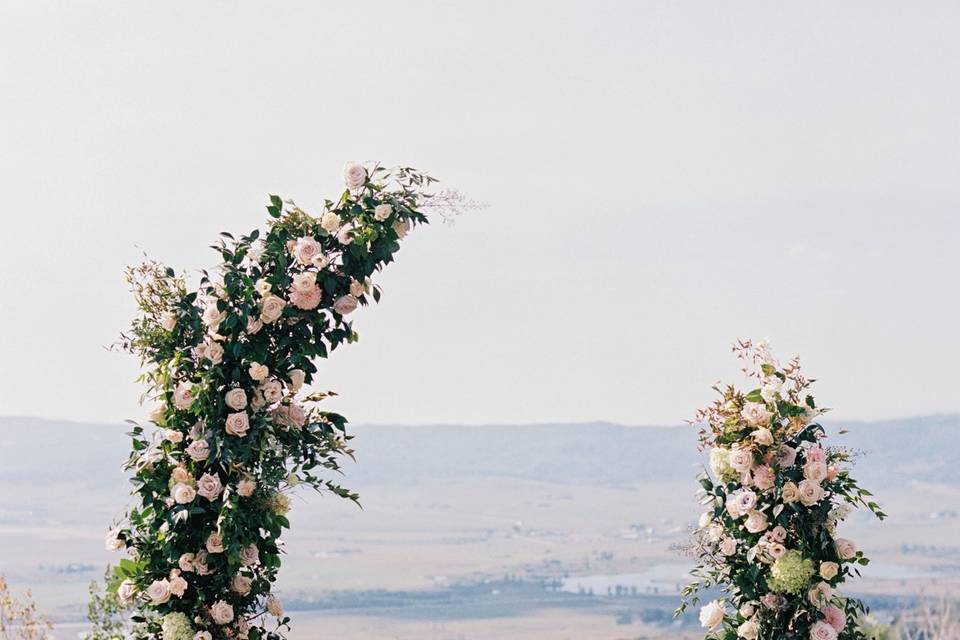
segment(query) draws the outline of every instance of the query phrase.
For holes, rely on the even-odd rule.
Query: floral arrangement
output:
[[[709,631],[706,637],[727,640],[862,640],[866,637],[857,622],[867,610],[860,601],[839,596],[837,588],[869,561],[851,540],[837,536],[837,527],[856,507],[866,507],[882,520],[885,516],[868,491],[859,487],[846,468],[853,456],[848,450],[825,446],[826,432],[815,420],[827,410],[818,408],[796,358],[783,368],[772,357],[767,343],[739,342],[733,349],[746,364],[744,372],[759,385],[745,394],[731,386],[714,386],[720,397],[712,405],[699,411],[694,421],[704,426],[700,433],[701,448],[709,448],[710,471],[700,477],[702,504],[707,505],[695,534],[694,549],[700,565],[693,571],[695,581],[683,589],[684,601],[677,613],[698,602],[696,592],[717,585],[725,595],[701,608],[700,621]]]
[[[202,272],[198,291],[188,291],[184,277],[153,261],[127,271],[141,312],[119,345],[142,359],[147,398],[157,402],[149,418],[157,429],[132,423],[133,450],[126,464],[139,502],[107,536],[106,548],[129,553],[116,567],[115,587],[122,602],[137,609],[135,637],[167,640],[280,639],[290,624],[279,599],[270,593],[281,564],[281,532],[288,527],[289,490],[301,484],[355,501],[359,497],[326,476],[340,471],[339,458],[352,454],[343,416],[319,409],[318,403],[331,393],[302,393],[318,374],[314,360],[357,338],[347,317],[358,307],[380,299],[381,291],[370,278],[392,260],[402,238],[416,225],[428,222],[423,209],[440,204],[425,190],[435,179],[412,169],[350,164],[343,173],[346,187],[338,201],[327,201],[320,215],[310,215],[295,204],[272,195],[267,209],[271,218],[265,235],[256,230],[237,239],[227,232],[214,248],[222,259],[217,273]]]

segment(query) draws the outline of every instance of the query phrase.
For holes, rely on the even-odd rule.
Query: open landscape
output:
[[[700,457],[694,427],[631,427],[597,423],[517,426],[356,426],[357,463],[347,465],[345,483],[361,492],[362,509],[332,496],[301,492],[296,497],[279,591],[294,620],[291,638],[442,640],[624,639],[697,637],[698,626],[692,613],[675,622],[671,616],[691,562],[679,552],[700,512],[692,493]],[[103,536],[125,501],[126,486],[120,466],[128,447],[124,426],[69,423],[9,417],[0,419],[0,568],[15,590],[30,587],[42,609],[57,623],[56,638],[74,638],[83,628],[88,587],[116,557],[103,549]],[[863,596],[881,619],[892,618],[922,597],[960,597],[960,471],[950,458],[951,439],[960,426],[960,416],[946,415],[878,422],[828,425],[831,431],[850,429],[830,440],[861,452],[856,475],[879,499],[890,518],[882,526],[866,513],[855,514],[843,527],[844,535],[857,541],[873,560],[850,590]],[[30,459],[40,447],[52,462],[39,479]]]

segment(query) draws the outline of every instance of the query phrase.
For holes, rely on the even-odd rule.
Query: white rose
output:
[[[105,550],[113,552],[124,549],[126,545],[124,541],[119,538],[120,529],[113,529],[108,532],[105,538]]]
[[[229,407],[235,411],[240,411],[247,407],[247,397],[245,391],[239,388],[235,388],[228,391],[225,395],[225,401],[228,407]]]
[[[771,376],[764,379],[761,386],[761,395],[765,402],[772,403],[778,398],[782,391],[783,386],[783,382],[778,376]]]
[[[222,484],[218,476],[209,473],[205,473],[199,478],[198,483],[197,493],[201,496],[211,501],[218,499],[222,490]]]
[[[229,624],[234,618],[234,611],[232,606],[227,602],[220,600],[213,604],[210,610],[210,614],[215,623],[222,625]]]
[[[199,631],[194,635],[192,640],[213,640],[212,634],[207,631]]]
[[[197,462],[208,459],[210,451],[207,441],[199,438],[186,447],[186,452],[191,459]]]
[[[160,322],[161,327],[168,332],[173,330],[175,328],[177,321],[176,315],[172,312],[166,312],[161,315]]]
[[[819,570],[819,575],[826,580],[832,580],[838,573],[839,569],[839,565],[834,562],[821,562]]]
[[[332,308],[338,313],[342,315],[348,315],[357,309],[359,303],[357,299],[351,295],[346,295],[337,299]]]
[[[117,590],[117,594],[120,601],[124,606],[131,604],[137,592],[135,583],[129,578],[122,581]]]
[[[733,538],[727,537],[722,540],[720,544],[719,549],[722,554],[726,556],[731,556],[735,554],[737,550],[737,541]]]
[[[225,430],[228,434],[243,438],[247,433],[249,429],[249,418],[247,412],[239,412],[237,413],[232,413],[226,418]]]
[[[741,616],[745,618],[749,618],[753,616],[755,612],[755,608],[753,604],[747,603],[740,607],[739,612]]]
[[[170,586],[167,579],[152,581],[147,590],[147,594],[154,605],[159,605],[168,602],[171,596]]]
[[[399,220],[394,223],[393,228],[396,233],[399,239],[403,239],[411,229],[411,223],[407,220]]]
[[[378,221],[383,222],[392,215],[393,209],[391,205],[386,203],[377,205],[374,209],[374,218]]]
[[[348,189],[353,190],[361,188],[367,180],[367,171],[362,165],[355,163],[348,163],[344,169],[344,181]]]
[[[702,607],[699,617],[702,626],[706,628],[713,629],[720,625],[723,621],[725,617],[725,613],[722,604],[715,600]]]
[[[341,219],[339,215],[334,212],[330,211],[322,215],[320,223],[322,228],[326,231],[331,234],[335,233],[339,228],[341,224]]]
[[[171,495],[177,504],[187,504],[193,501],[196,496],[196,492],[194,488],[189,485],[180,483],[174,485]]]
[[[834,543],[839,557],[844,560],[850,560],[856,557],[857,551],[855,543],[848,539],[837,538]]]
[[[751,533],[760,533],[768,528],[768,522],[767,517],[764,513],[757,511],[753,511],[748,514],[743,526]]]
[[[295,260],[302,266],[311,266],[314,260],[317,256],[322,254],[322,248],[319,242],[312,237],[302,237],[296,240],[293,253]]]
[[[740,625],[737,629],[737,636],[746,640],[757,640],[760,630],[759,625],[755,619],[749,619]]]
[[[287,373],[290,380],[289,388],[291,392],[296,393],[301,389],[305,381],[305,377],[306,375],[304,371],[300,369],[294,369]]]
[[[270,282],[263,278],[257,280],[254,286],[256,291],[261,297],[265,297],[269,295],[272,290],[272,286]]]
[[[265,380],[269,374],[269,369],[266,365],[254,362],[249,368],[248,373],[252,380],[259,382]]]
[[[712,521],[713,517],[712,512],[705,512],[701,514],[701,515],[698,521],[699,528],[706,528]]]
[[[752,432],[751,435],[756,443],[763,446],[770,446],[773,442],[773,436],[771,432],[768,428],[762,427]]]
[[[262,300],[260,317],[261,321],[267,324],[271,324],[277,321],[282,315],[286,304],[284,300],[275,295],[269,295]]]

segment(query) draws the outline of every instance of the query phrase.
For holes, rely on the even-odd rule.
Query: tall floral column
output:
[[[858,600],[841,596],[837,589],[868,560],[853,542],[838,535],[837,527],[855,507],[866,507],[881,519],[886,516],[849,474],[849,452],[825,445],[826,432],[815,420],[823,413],[809,393],[810,381],[802,375],[798,358],[783,368],[773,359],[766,344],[740,343],[734,348],[757,387],[743,394],[733,386],[715,387],[721,398],[698,413],[696,422],[705,425],[700,434],[701,445],[709,450],[711,470],[700,477],[702,503],[707,507],[700,520],[694,546],[700,565],[692,572],[696,580],[684,589],[682,611],[700,589],[717,585],[725,595],[701,608],[700,621],[709,631],[706,638],[760,640],[852,640],[865,638],[857,624],[866,607]]]
[[[222,261],[215,273],[204,273],[194,292],[173,270],[151,262],[128,271],[141,313],[122,340],[122,346],[142,359],[146,396],[156,403],[150,418],[156,429],[133,423],[133,450],[127,462],[138,503],[107,537],[107,547],[128,552],[117,567],[119,596],[136,609],[137,637],[168,640],[279,639],[290,620],[271,591],[281,564],[280,532],[289,527],[287,490],[301,484],[355,501],[358,496],[335,482],[341,456],[351,454],[344,417],[319,409],[322,393],[304,395],[303,387],[317,379],[315,360],[356,339],[349,317],[358,307],[380,299],[380,290],[371,280],[392,259],[402,239],[414,226],[428,222],[422,209],[431,206],[431,196],[423,191],[434,179],[412,169],[351,164],[344,170],[345,192],[314,215],[271,195],[268,227],[236,238],[227,232],[214,248]]]

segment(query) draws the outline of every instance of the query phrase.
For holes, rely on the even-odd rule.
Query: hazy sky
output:
[[[737,336],[769,337],[780,355],[801,353],[820,384],[819,398],[842,417],[873,418],[959,410],[960,126],[958,7],[954,2],[381,2],[30,2],[0,3],[0,185],[3,194],[0,263],[0,413],[111,421],[140,416],[134,358],[104,350],[134,314],[121,271],[143,251],[180,269],[211,266],[210,244],[220,230],[247,231],[265,221],[265,194],[277,192],[309,208],[338,193],[343,162],[375,159],[418,166],[490,205],[486,211],[413,233],[383,278],[384,302],[355,316],[362,339],[323,364],[321,385],[342,393],[334,406],[356,422],[526,422],[607,419],[631,424],[679,422],[710,398],[709,383],[735,371],[728,347]]]

